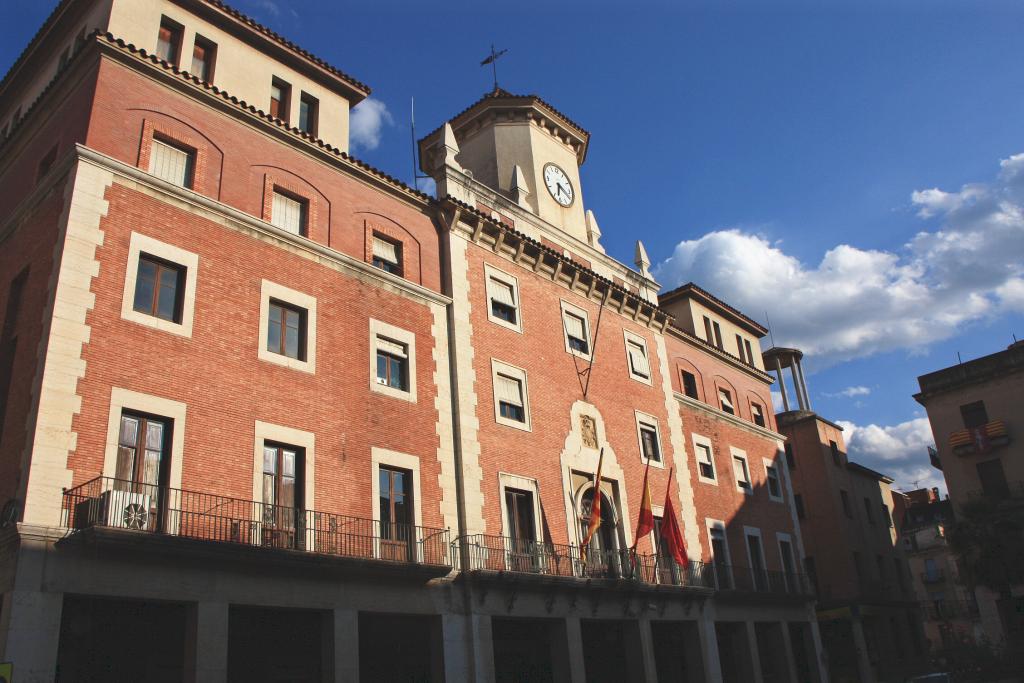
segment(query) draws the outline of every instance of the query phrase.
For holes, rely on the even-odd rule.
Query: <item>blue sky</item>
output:
[[[939,484],[941,475],[928,467],[924,448],[931,436],[912,395],[918,374],[1001,349],[1024,334],[1024,161],[1021,123],[1024,119],[1024,5],[1012,2],[874,2],[774,2],[677,2],[341,2],[233,0],[235,6],[372,86],[374,101],[358,117],[356,155],[402,179],[411,177],[408,102],[416,97],[417,132],[425,134],[478,98],[491,86],[490,71],[478,65],[492,44],[510,51],[499,63],[499,81],[509,91],[539,94],[592,133],[590,152],[582,171],[582,199],[597,215],[609,253],[631,263],[635,238],[644,240],[662,283],[668,287],[692,279],[761,320],[769,313],[777,341],[807,350],[812,402],[822,416],[846,423],[851,456],[897,477],[898,485]],[[53,3],[8,0],[0,66],[5,71],[40,24]]]

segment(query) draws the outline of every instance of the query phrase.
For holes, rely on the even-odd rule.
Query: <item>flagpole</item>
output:
[[[664,527],[665,522],[664,515],[664,508],[663,510],[662,525],[655,539],[655,548],[656,566],[659,566],[661,562],[660,546],[662,541],[661,537]],[[671,466],[669,471],[668,482],[666,493],[666,501],[670,495],[671,490],[672,474],[674,470],[674,466]]]
[[[641,493],[641,513],[644,499],[645,498],[648,486],[648,477],[650,465],[650,458],[648,458],[645,469],[645,473],[643,481],[643,485]],[[635,554],[639,540],[639,536],[635,536],[632,549]],[[638,528],[639,526],[639,519],[638,521]]]

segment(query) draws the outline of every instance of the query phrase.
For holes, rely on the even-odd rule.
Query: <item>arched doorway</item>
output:
[[[581,548],[586,574],[593,576],[618,577],[622,575],[622,567],[618,529],[618,516],[612,500],[602,491],[601,496],[601,524],[590,540],[589,547]],[[590,522],[594,490],[592,486],[582,494],[579,507],[580,538],[585,539]]]

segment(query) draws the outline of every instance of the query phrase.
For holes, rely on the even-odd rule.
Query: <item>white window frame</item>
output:
[[[593,344],[592,333],[587,312],[583,309],[576,306],[564,300],[560,300],[560,321],[562,328],[562,333],[566,352],[586,360],[590,360],[593,352]],[[582,319],[584,330],[586,337],[588,353],[585,354],[574,349],[570,346],[565,317],[567,313]]]
[[[280,190],[275,186],[272,190],[271,210],[270,223],[275,226],[291,234],[302,236],[308,236],[309,201],[286,191]],[[284,216],[278,216],[278,197],[284,202],[289,202],[295,205],[298,211],[298,224],[295,230],[285,223]],[[287,204],[282,204],[281,208],[286,208]]]
[[[736,398],[733,392],[724,387],[718,387],[716,386],[719,409],[723,412],[734,416],[739,417],[736,405]],[[726,397],[728,400],[728,404],[732,407],[732,412],[727,411],[724,406]]]
[[[765,470],[765,486],[768,496],[771,501],[780,503],[784,502],[784,493],[781,469],[777,463],[778,461],[765,458],[762,459]],[[771,494],[769,468],[774,468],[779,491],[779,495],[775,496]]]
[[[720,474],[715,463],[714,450],[711,440],[705,436],[694,433],[690,437],[694,448],[694,458],[697,465],[697,471],[698,481],[707,484],[718,486],[718,481]],[[708,478],[702,475],[700,468],[699,448],[697,448],[702,445],[707,447],[714,476],[714,478]]]
[[[532,432],[532,423],[528,391],[527,371],[492,358],[491,365],[492,393],[495,421],[499,424],[528,432]],[[499,374],[518,380],[521,388],[525,421],[521,422],[503,417],[500,413],[500,408],[497,393],[497,380]]]
[[[382,466],[407,470],[412,473],[413,497],[413,524],[417,527],[423,528],[422,512],[420,462],[418,456],[373,446],[371,450],[371,493],[373,504],[372,517],[376,528],[380,529],[380,470]],[[423,562],[423,543],[414,543],[417,561]],[[374,541],[374,548],[375,556],[380,557],[380,539],[378,534]]]
[[[730,447],[732,469],[734,477],[736,489],[746,495],[753,495],[753,485],[752,476],[749,465],[749,460],[745,451],[734,447]],[[744,465],[744,469],[747,477],[748,488],[745,488],[740,485],[739,480],[736,476],[735,460],[741,459]]]
[[[511,538],[512,534],[508,524],[508,508],[505,497],[505,491],[510,488],[530,492],[533,500],[534,526],[535,539],[538,544],[543,543],[543,534],[538,481],[536,479],[499,471],[498,475],[502,521],[502,534],[504,538]]]
[[[517,278],[488,264],[484,264],[486,305],[488,320],[508,329],[522,333],[522,307]],[[516,310],[516,323],[511,323],[492,314],[492,307],[491,303],[493,287],[492,280],[511,288]]]
[[[755,401],[751,401],[750,404],[751,421],[757,426],[767,429],[769,428],[769,424],[764,405]],[[755,418],[757,410],[759,411],[762,419],[763,425],[758,425]]]
[[[732,569],[733,565],[727,531],[727,527],[724,521],[710,518],[705,518],[705,525],[707,534],[709,555],[712,564],[713,574],[717,585],[718,576],[716,571],[714,571],[714,563],[717,561],[714,555],[713,534],[714,530],[720,531],[722,535],[723,545],[726,555],[724,564],[728,573],[731,586],[735,586],[735,579]]]
[[[414,403],[417,402],[416,373],[416,337],[414,333],[384,322],[370,318],[369,323],[369,385],[370,391]],[[377,355],[379,342],[382,337],[402,344],[406,347],[407,359],[407,372],[408,390],[401,390],[377,382]]]
[[[657,418],[651,415],[635,410],[634,412],[640,459],[643,464],[647,466],[649,459],[644,455],[643,442],[641,431],[641,427],[652,428],[655,434],[656,444],[661,461],[651,459],[649,464],[653,467],[664,469],[665,465],[665,451],[662,445],[659,422]]]
[[[171,420],[171,450],[166,455],[170,459],[168,471],[168,487],[176,489],[181,489],[184,452],[184,439],[187,411],[187,404],[153,395],[145,394],[118,387],[111,387],[108,421],[103,464],[103,476],[113,479],[116,475],[116,471],[121,419],[123,411],[137,412]]]
[[[263,278],[261,285],[258,349],[257,357],[261,360],[304,372],[315,373],[317,337],[316,307],[317,301],[315,297],[267,280]],[[270,299],[275,299],[302,309],[306,310],[306,339],[305,360],[293,358],[267,350]]]
[[[192,335],[194,316],[199,255],[138,233],[131,232],[122,302],[121,317],[126,320],[166,332],[190,338]],[[162,259],[180,266],[186,270],[182,284],[184,291],[180,294],[182,305],[180,323],[164,319],[134,310],[134,301],[138,275],[139,260],[143,253]]]
[[[647,343],[645,338],[641,336],[624,329],[623,331],[626,356],[626,364],[628,373],[631,379],[647,385],[652,386],[653,367]],[[637,374],[633,368],[630,346],[635,345],[641,349],[647,364],[647,376],[645,377],[641,374]]]
[[[792,537],[789,533],[780,532],[776,532],[776,538],[780,561],[780,569],[783,574],[789,574],[786,568],[784,554],[781,545],[783,541],[789,543],[792,574],[789,578],[794,578],[799,572],[798,558],[796,556],[796,547],[793,542]]]
[[[389,273],[397,276],[404,275],[405,269],[404,245],[400,240],[379,234],[375,232],[371,232],[371,259],[376,258],[392,264],[399,270],[399,273]],[[385,245],[389,245],[389,249],[393,251],[394,255],[394,260],[389,256],[386,257],[377,251],[377,241]]]

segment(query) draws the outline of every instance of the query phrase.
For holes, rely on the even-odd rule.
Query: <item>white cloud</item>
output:
[[[805,264],[763,236],[738,229],[721,229],[678,244],[671,256],[656,267],[655,274],[667,287],[692,281],[755,317],[768,310],[778,344],[801,348],[818,368],[845,360],[897,349],[917,350],[958,333],[963,326],[1007,312],[1024,310],[1024,153],[1003,160],[998,176],[992,183],[968,185],[951,194],[937,189],[916,192],[911,196],[920,216],[937,218],[941,226],[937,231],[921,231],[897,251],[868,250],[842,243],[825,252],[818,264]]]
[[[417,189],[424,193],[432,196],[436,196],[436,182],[431,177],[418,177],[416,180]]]
[[[903,490],[938,487],[946,489],[942,473],[930,466],[927,448],[934,445],[930,424],[927,418],[921,417],[891,426],[871,424],[860,426],[848,421],[837,421],[843,427],[848,455],[851,460],[894,478],[894,487]]]
[[[851,398],[859,396],[866,396],[870,394],[872,390],[868,387],[862,386],[851,386],[837,392],[827,393],[823,393],[823,396],[830,398],[839,398],[843,397],[847,398]]]
[[[350,142],[353,149],[373,150],[379,146],[384,127],[393,125],[393,119],[384,102],[368,97],[352,109],[350,116]]]

